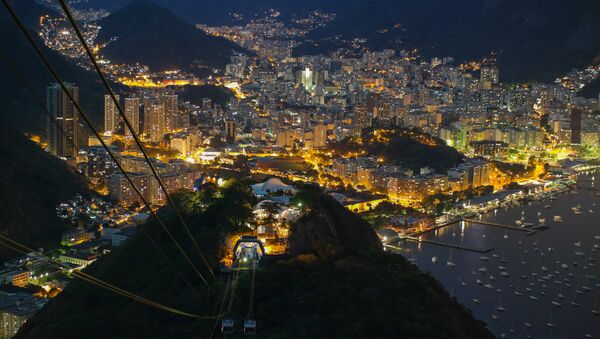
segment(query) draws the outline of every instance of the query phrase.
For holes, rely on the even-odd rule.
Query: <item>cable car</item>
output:
[[[256,321],[253,319],[248,319],[244,321],[244,334],[248,335],[252,335],[256,334]]]
[[[222,327],[221,329],[223,334],[230,334],[234,332],[234,320],[230,318],[224,318],[222,322]]]

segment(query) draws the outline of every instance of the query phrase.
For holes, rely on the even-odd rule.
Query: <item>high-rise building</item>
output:
[[[582,121],[582,117],[583,113],[582,109],[573,106],[570,110],[570,116],[571,138],[571,143],[576,144],[581,144]]]
[[[164,104],[159,102],[151,103],[148,108],[145,108],[145,118],[147,123],[148,129],[148,133],[149,139],[153,142],[161,142],[163,138],[166,133],[165,118],[165,108]]]
[[[325,148],[327,144],[327,126],[323,124],[318,124],[320,125],[315,126],[314,130],[313,141],[313,147],[316,148]]]
[[[131,125],[135,133],[139,135],[140,129],[140,117],[139,113],[140,109],[140,98],[125,98],[125,115],[127,119]],[[131,131],[130,133],[129,128],[125,127],[125,136],[131,136]]]
[[[230,143],[235,142],[236,138],[236,125],[235,120],[231,119],[226,119],[225,122],[225,131],[226,141]]]
[[[165,129],[167,133],[172,132],[176,127],[179,114],[178,103],[178,95],[162,95],[161,100],[164,104]]]
[[[301,83],[307,91],[311,91],[314,87],[313,71],[307,67],[305,70],[300,71],[300,79]]]
[[[59,84],[54,83],[47,86],[47,106],[48,110],[51,115],[47,120],[48,146],[50,153],[56,156],[64,158],[76,158],[78,150],[78,117],[79,113],[74,104],[64,92]],[[79,88],[72,84],[66,84],[67,89],[77,103],[79,100]]]
[[[115,132],[118,125],[119,117],[118,110],[117,106],[110,95],[104,95],[104,128],[105,132]],[[117,102],[119,99],[119,95],[116,95]]]

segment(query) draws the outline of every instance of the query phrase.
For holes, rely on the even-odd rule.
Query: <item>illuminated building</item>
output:
[[[47,121],[48,145],[49,152],[57,157],[68,158],[76,158],[78,150],[78,113],[75,106],[64,92],[59,84],[54,83],[47,86],[47,108],[51,115]],[[78,104],[79,101],[79,88],[72,84],[66,84],[67,89]],[[56,125],[60,126],[59,130]]]
[[[313,148],[317,149],[321,149],[326,148],[327,144],[327,126],[323,124],[320,124],[315,126],[313,136]]]
[[[26,270],[19,269],[17,270],[5,270],[0,272],[0,282],[3,284],[9,284],[20,287],[25,287],[29,283],[30,277],[30,272]]]
[[[110,95],[104,95],[104,132],[115,132],[118,125],[119,115],[117,106]],[[117,102],[120,96],[116,95]]]
[[[581,144],[582,121],[583,110],[575,107],[570,108],[570,117],[571,139],[571,144]]]
[[[124,106],[125,108],[125,115],[127,119],[130,123],[135,133],[138,134],[140,133],[140,98],[125,98]],[[125,136],[131,136],[131,133],[127,127],[125,127]]]
[[[148,136],[150,141],[155,142],[161,142],[163,138],[167,131],[165,122],[165,107],[164,103],[156,102],[149,105],[149,107],[145,107],[145,116]]]
[[[315,84],[314,83],[313,72],[310,68],[306,67],[304,70],[300,71],[300,82],[305,89],[309,92],[313,90]]]
[[[42,308],[45,303],[45,301],[38,299],[27,293],[12,293],[0,292],[0,311],[1,315],[0,324],[0,338],[11,338],[15,336],[21,326],[30,318]]]
[[[480,82],[482,89],[491,89],[493,85],[497,85],[499,82],[499,71],[497,67],[482,67],[481,69],[480,78]]]
[[[178,101],[178,95],[164,95],[160,97],[164,105],[164,134],[169,133],[173,131],[178,125],[177,121],[179,116]]]

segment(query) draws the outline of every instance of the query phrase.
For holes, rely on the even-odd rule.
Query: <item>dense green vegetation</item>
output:
[[[265,260],[256,276],[256,288],[253,317],[258,321],[258,338],[356,338],[377,337],[444,338],[493,338],[482,322],[477,321],[461,306],[452,300],[440,284],[399,256],[385,254],[368,225],[357,216],[334,203],[330,197],[318,195],[314,191],[301,195],[312,202],[310,212],[293,227],[293,233],[302,232],[298,227],[305,227],[328,236],[312,240],[309,253]],[[24,325],[17,338],[108,338],[187,338],[208,337],[213,327],[218,338],[220,323],[214,319],[188,319],[170,315],[129,301],[80,281],[73,281],[62,294],[53,300],[36,316]],[[149,244],[144,233],[140,233],[126,245],[88,268],[88,272],[120,287],[165,304],[190,312],[205,315],[217,314],[222,302],[222,294],[227,280],[225,275],[215,270],[218,280],[211,283],[212,295],[191,272],[159,226],[152,221],[144,228],[184,273],[184,281]],[[240,230],[250,215],[254,201],[245,184],[231,182],[223,188],[208,186],[197,192],[179,192],[176,200],[210,264],[215,267],[224,235]],[[241,274],[229,316],[236,317],[237,329],[233,337],[241,336],[241,322],[248,314],[248,300],[250,292],[250,274]],[[195,262],[201,263],[170,211],[164,208],[161,213],[176,236]],[[346,240],[327,242],[331,235],[343,235]],[[371,232],[374,242],[364,242],[365,232]],[[350,245],[359,241],[368,244],[360,248]],[[295,242],[307,239],[301,236],[289,241]],[[191,281],[192,287],[187,286],[185,280]],[[208,276],[207,270],[200,267],[202,272]]]
[[[38,146],[19,133],[0,126],[0,174],[0,232],[34,248],[57,244],[60,239],[60,234],[68,226],[59,220],[56,215],[55,208],[59,203],[72,198],[77,193],[85,193],[86,189],[81,179],[73,173],[66,163],[46,153]],[[17,254],[0,246],[0,260]]]
[[[462,154],[453,148],[446,145],[444,141],[426,134],[420,132],[416,130],[398,129],[386,133],[384,140],[375,136],[376,131],[371,129],[363,130],[362,143],[354,138],[348,138],[337,143],[332,146],[335,151],[342,154],[365,151],[365,155],[381,158],[386,164],[395,165],[400,165],[413,170],[418,173],[419,169],[427,166],[432,168],[441,173],[445,173],[446,170],[462,163],[463,158]]]

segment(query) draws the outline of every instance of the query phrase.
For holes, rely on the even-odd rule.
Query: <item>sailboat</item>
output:
[[[552,313],[550,310],[549,318],[548,322],[546,324],[548,327],[553,328],[555,327],[555,325],[552,321]]]
[[[506,312],[506,307],[505,309],[502,305],[502,298],[500,294],[499,301],[498,305],[496,309],[496,310],[500,312]]]
[[[452,260],[452,250],[450,250],[450,254],[448,259],[447,262],[447,266],[452,268],[456,266],[456,265]]]

